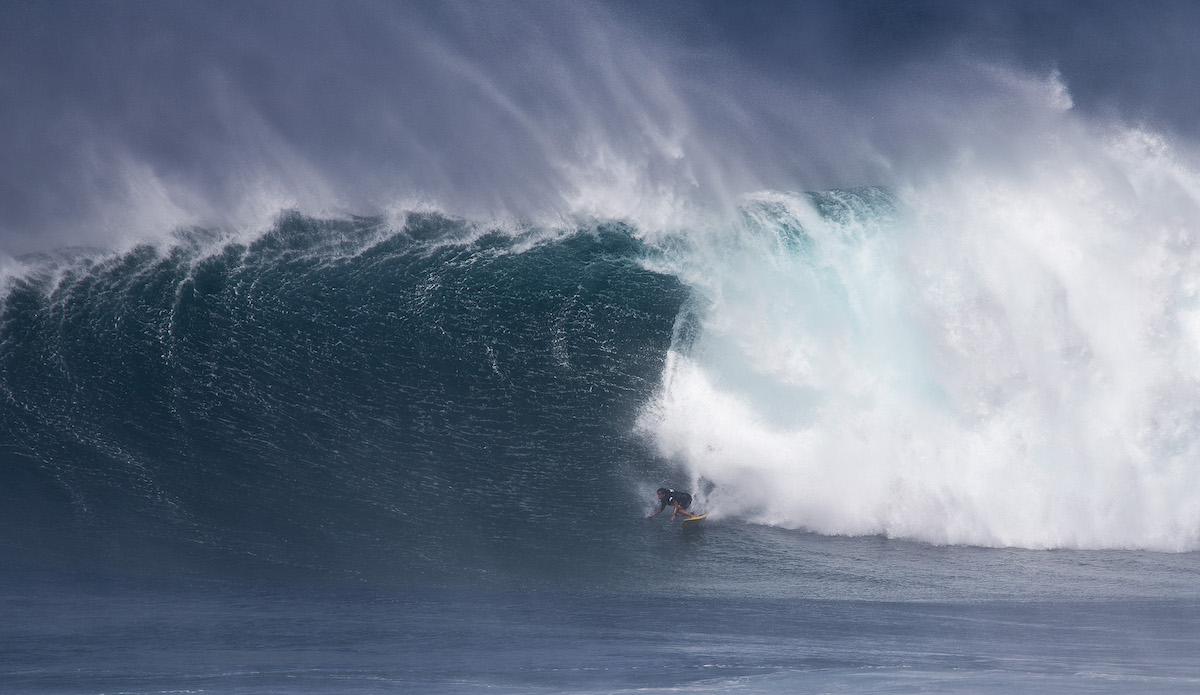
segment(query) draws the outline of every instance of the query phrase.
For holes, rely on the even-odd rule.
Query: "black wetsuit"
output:
[[[681,508],[686,510],[692,502],[692,496],[686,492],[677,492],[669,489],[662,499],[659,512],[662,512],[667,506],[677,502]]]

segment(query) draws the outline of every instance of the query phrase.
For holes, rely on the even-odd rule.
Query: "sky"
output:
[[[77,245],[117,245],[183,225],[243,227],[267,224],[282,208],[317,214],[376,214],[396,208],[430,206],[457,215],[538,219],[570,214],[624,216],[666,225],[683,207],[720,207],[746,192],[902,184],[968,155],[1000,167],[1033,151],[1032,141],[1069,119],[1097,128],[1137,125],[1171,138],[1186,153],[1200,135],[1200,92],[1193,77],[1200,60],[1200,4],[1185,2],[678,2],[310,2],[0,1],[0,257]]]

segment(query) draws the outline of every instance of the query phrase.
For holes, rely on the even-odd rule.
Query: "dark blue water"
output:
[[[4,280],[0,328],[0,693],[561,692],[1195,692],[1200,678],[1200,555],[1139,550],[986,548],[875,536],[824,535],[770,524],[759,514],[715,513],[703,528],[686,531],[663,515],[647,520],[657,485],[696,486],[699,504],[717,505],[722,489],[662,452],[641,419],[661,390],[670,351],[687,351],[703,301],[676,268],[670,243],[649,243],[627,224],[607,223],[556,231],[488,227],[428,213],[395,221],[284,216],[265,236],[243,240],[197,229],[120,253],[80,250],[24,259]],[[801,234],[789,252],[812,252]]]
[[[1199,682],[1200,609],[1195,598],[1196,558],[1110,551],[1058,553],[916,546],[879,539],[830,539],[783,532],[771,539],[777,553],[769,559],[733,541],[762,531],[713,528],[703,540],[664,536],[655,528],[633,536],[661,551],[674,541],[661,566],[644,568],[649,577],[615,586],[601,578],[530,582],[515,586],[478,575],[453,586],[391,586],[374,583],[286,580],[190,583],[183,586],[31,586],[6,594],[0,608],[4,652],[0,664],[5,692],[322,692],[437,693],[672,692],[683,689],[705,692],[1193,692]]]

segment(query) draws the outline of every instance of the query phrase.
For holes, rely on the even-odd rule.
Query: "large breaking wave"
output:
[[[637,519],[653,486],[675,475],[690,483],[713,516],[832,534],[875,534],[949,544],[1192,550],[1200,546],[1200,329],[1197,179],[1160,140],[1127,131],[1086,154],[1056,150],[1018,175],[967,165],[910,187],[745,195],[734,219],[658,228],[617,221],[584,222],[555,228],[465,221],[433,211],[385,218],[322,219],[287,213],[265,234],[245,239],[195,228],[119,253],[82,250],[25,258],[6,271],[0,313],[4,543],[17,554],[59,561],[79,556],[240,557],[341,569],[384,555],[412,568],[596,561],[628,551],[628,527],[593,524],[586,515]]]

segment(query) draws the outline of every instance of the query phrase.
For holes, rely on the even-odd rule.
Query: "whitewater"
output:
[[[1025,180],[960,170],[936,186],[805,195],[764,193],[747,196],[735,231],[703,239],[686,258],[663,260],[694,292],[663,378],[663,387],[642,420],[664,454],[685,460],[692,477],[714,482],[713,506],[766,523],[836,534],[880,534],[939,543],[1040,548],[1071,547],[1195,550],[1200,526],[1196,456],[1197,277],[1195,172],[1180,164],[1162,141],[1137,131],[1112,135],[1085,167],[1052,147]]]

